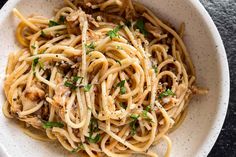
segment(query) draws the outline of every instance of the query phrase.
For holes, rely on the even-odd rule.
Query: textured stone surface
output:
[[[227,116],[223,128],[219,137],[209,156],[210,157],[219,157],[223,156],[228,157],[236,157],[236,100],[236,0],[200,0],[207,10],[213,19],[220,33],[224,43],[227,53],[229,64],[230,69],[231,85],[231,90],[230,101]],[[0,0],[0,8],[4,3],[8,0]]]

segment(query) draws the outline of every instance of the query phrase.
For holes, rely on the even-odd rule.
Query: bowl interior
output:
[[[229,77],[227,61],[223,45],[214,25],[208,15],[197,0],[186,1],[172,0],[139,0],[158,15],[157,16],[174,25],[176,29],[183,21],[186,25],[186,30],[184,40],[192,58],[197,72],[197,81],[198,85],[209,89],[209,94],[205,96],[195,96],[189,105],[189,112],[183,124],[175,132],[170,134],[173,144],[172,156],[178,157],[201,156],[206,156],[209,152],[215,141],[220,131],[226,113],[228,100],[229,88]],[[15,39],[15,29],[19,21],[11,13],[12,8],[16,7],[26,16],[33,14],[38,14],[51,17],[54,9],[62,4],[56,0],[44,1],[33,0],[29,1],[23,0],[17,0],[13,1],[8,1],[7,5],[1,10],[0,31],[1,42],[0,47],[1,52],[0,63],[0,89],[0,108],[5,101],[3,89],[2,88],[5,75],[4,73],[9,53],[15,51],[19,48]],[[63,151],[62,147],[57,144],[47,143],[33,140],[24,134],[14,122],[5,118],[0,111],[0,153],[6,153],[3,155],[16,156],[29,157],[33,156],[38,157],[44,156],[45,157],[56,156],[60,157],[65,156],[73,156],[70,153]],[[164,154],[161,150],[162,145],[152,148],[160,154]]]

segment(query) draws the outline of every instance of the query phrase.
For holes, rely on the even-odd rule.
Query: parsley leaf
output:
[[[67,81],[64,83],[65,86],[70,88],[70,89],[74,90],[78,87],[76,85],[71,82]]]
[[[125,81],[126,80],[123,80],[117,84],[117,87],[120,87],[120,94],[125,94],[126,92],[126,88],[124,87]]]
[[[115,47],[119,50],[123,50],[123,47],[118,45],[118,46]]]
[[[93,133],[99,131],[98,124],[98,123],[97,119],[93,118],[91,118],[89,128],[90,129],[89,133],[89,137],[86,137],[87,140],[91,143],[95,143],[99,142],[101,138],[100,134],[98,134],[94,137],[92,137]]]
[[[35,69],[39,61],[39,57],[36,57],[33,61],[32,66],[33,72],[35,72]]]
[[[87,50],[86,54],[88,54],[95,49],[95,45],[94,42],[89,43],[91,44],[86,44],[85,46],[86,48],[86,52]]]
[[[133,114],[129,117],[133,119],[130,124],[131,130],[131,134],[132,136],[136,134],[136,133],[138,122],[139,115]]]
[[[44,121],[43,126],[44,129],[56,127],[63,128],[64,126],[64,124],[60,122],[45,122]]]
[[[78,147],[72,150],[71,153],[75,153],[79,151],[80,150],[84,150],[84,147],[82,143],[78,146]]]
[[[37,49],[36,48],[34,45],[31,45],[32,50],[33,49]]]
[[[82,82],[83,78],[84,77],[77,76],[73,76],[72,82],[73,81],[75,84],[80,78]],[[80,83],[81,83],[81,82],[80,81]]]
[[[137,120],[139,117],[139,115],[135,114],[133,114],[129,117],[133,119],[133,120]]]
[[[121,66],[122,65],[120,61],[118,60],[114,60]]]
[[[41,36],[42,37],[46,37],[46,35],[44,31],[42,29],[40,37]]]
[[[60,24],[64,24],[66,19],[66,17],[64,16],[60,16],[59,21]]]
[[[145,28],[145,24],[143,20],[144,19],[138,19],[136,22],[135,26],[139,29],[142,34],[144,34],[144,36],[147,36],[148,34],[147,30]]]
[[[117,84],[117,87],[124,87],[125,81],[126,80],[123,80]]]
[[[91,90],[92,85],[90,84],[86,84],[88,85],[84,86],[84,90],[85,92],[89,92],[90,88]]]
[[[161,93],[158,98],[161,99],[164,97],[171,96],[175,95],[176,94],[169,89],[167,89],[167,90]]]
[[[83,79],[83,77],[77,76],[73,76],[71,80],[67,80],[64,84],[67,88],[68,87],[73,90],[76,90],[77,86],[77,82],[80,78],[80,82],[79,83],[80,85]]]
[[[147,113],[149,112],[145,110],[143,110],[142,113],[142,117],[147,118],[148,118]]]
[[[123,103],[121,101],[120,106],[125,109],[128,107]]]
[[[119,33],[118,35],[119,30],[124,26],[121,25],[116,26],[113,30],[108,31],[107,35],[111,38],[109,39],[112,39],[116,37],[119,37]]]
[[[52,20],[50,20],[49,23],[49,27],[53,27],[58,25],[60,24]]]
[[[39,64],[41,69],[44,69],[44,64],[43,63],[39,61],[39,57],[37,57],[33,60],[32,67],[33,71],[35,74],[35,69],[37,65],[38,64]]]
[[[158,71],[157,66],[153,65],[152,67],[154,70],[156,74]]]
[[[120,92],[121,94],[125,94],[126,92],[126,88],[125,87],[121,87]]]
[[[98,134],[94,137],[90,136],[85,138],[88,140],[88,142],[92,143],[96,143],[100,141],[101,137],[100,134]]]
[[[147,112],[151,111],[151,105],[147,105],[149,106],[146,106],[145,111],[149,111]]]

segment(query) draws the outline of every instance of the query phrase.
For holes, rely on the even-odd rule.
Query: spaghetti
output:
[[[141,154],[151,156],[159,156],[148,148],[162,139],[168,144],[165,156],[169,156],[171,149],[171,140],[167,137],[168,133],[178,127],[185,117],[191,96],[196,93],[203,94],[208,91],[195,87],[195,70],[182,38],[184,33],[184,25],[177,31],[157,18],[151,11],[139,4],[130,0],[65,0],[66,4],[63,8],[57,9],[54,17],[50,19],[37,15],[26,18],[16,9],[12,11],[21,21],[16,30],[16,38],[23,47],[20,51],[10,54],[6,71],[6,77],[4,88],[7,101],[3,107],[3,112],[7,118],[15,118],[26,123],[24,132],[36,139],[59,141],[63,147],[69,151],[85,156],[116,156],[125,157],[134,154]],[[35,134],[32,128],[41,132]]]

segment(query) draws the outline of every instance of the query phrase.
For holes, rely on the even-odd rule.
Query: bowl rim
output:
[[[223,57],[219,57],[219,59],[221,71],[224,71],[224,75],[221,76],[222,80],[222,85],[225,81],[224,87],[221,89],[221,93],[224,93],[224,97],[223,97],[219,100],[220,104],[217,111],[216,116],[212,124],[212,129],[208,132],[207,139],[206,139],[198,150],[197,154],[194,156],[198,157],[207,156],[210,152],[214,145],[220,133],[224,123],[226,116],[228,108],[230,89],[230,79],[229,66],[227,57],[224,45],[218,30],[211,17],[207,11],[199,0],[187,0],[186,3],[190,3],[191,6],[196,10],[197,14],[200,14],[202,19],[206,25],[208,29],[214,43],[218,46],[217,50],[222,56]],[[22,0],[16,0],[12,1],[8,0],[2,7],[0,10],[0,24],[3,22],[8,15],[9,11],[9,9],[13,8],[17,3],[21,1]],[[1,143],[0,144],[0,155],[9,156],[7,152],[5,150]]]
[[[218,47],[217,46],[217,50],[221,55],[223,57],[219,57],[221,71],[225,72],[223,73],[225,74],[221,74],[222,82],[222,84],[225,83],[223,87],[222,89],[221,87],[221,93],[224,93],[224,96],[218,101],[220,102],[218,108],[216,116],[217,118],[214,119],[212,126],[213,129],[210,130],[206,139],[201,146],[201,147],[196,155],[197,157],[206,156],[208,155],[215,144],[221,132],[226,116],[228,108],[230,91],[230,77],[228,60],[225,48],[222,39],[218,30],[212,18],[203,5],[199,0],[189,0],[192,5],[197,11],[201,16],[202,19],[208,28],[214,42]]]

